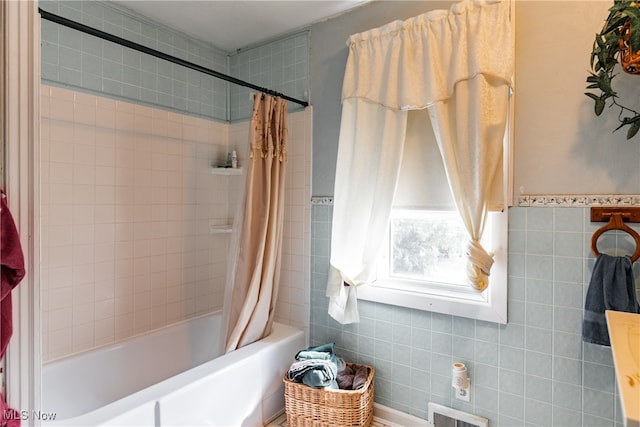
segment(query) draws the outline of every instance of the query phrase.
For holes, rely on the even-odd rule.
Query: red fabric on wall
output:
[[[12,315],[11,292],[20,282],[25,275],[24,258],[19,236],[12,216],[8,208],[6,195],[0,191],[0,359],[4,354],[13,331],[12,324]]]
[[[3,395],[0,393],[0,427],[20,427],[21,423],[22,414],[16,410],[8,406]]]

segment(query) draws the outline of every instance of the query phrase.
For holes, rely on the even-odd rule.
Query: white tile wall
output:
[[[43,85],[42,89],[41,164],[41,205],[43,357],[45,361],[113,342],[222,307],[228,248],[228,234],[209,234],[209,224],[231,223],[235,205],[241,198],[241,179],[234,176],[212,175],[210,165],[226,158],[229,149],[238,149],[240,166],[248,159],[242,157],[247,145],[248,123],[226,124]],[[308,338],[309,315],[311,109],[289,115],[290,137],[282,276],[276,321],[303,327]]]
[[[311,239],[310,235],[311,227],[311,159],[312,109],[307,107],[306,111],[290,114],[288,122],[289,136],[288,163],[286,179],[285,210],[283,241],[283,258],[278,303],[276,307],[276,320],[298,327],[304,327],[307,339],[309,335],[310,301],[310,255]]]
[[[45,361],[112,342],[202,313],[221,308],[226,270],[227,236],[209,234],[209,223],[229,221],[228,184],[231,177],[210,174],[210,165],[227,154],[229,125],[58,88],[42,86],[42,205],[41,209],[43,354]]]

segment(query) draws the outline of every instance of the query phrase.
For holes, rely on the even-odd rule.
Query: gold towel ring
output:
[[[611,218],[607,224],[599,229],[593,234],[591,242],[591,250],[596,257],[600,254],[597,248],[597,239],[605,232],[611,230],[618,230],[623,231],[631,235],[635,242],[636,247],[634,252],[631,256],[631,261],[634,262],[640,258],[640,235],[633,229],[626,225],[623,221],[622,217],[624,214],[620,212],[611,212]]]

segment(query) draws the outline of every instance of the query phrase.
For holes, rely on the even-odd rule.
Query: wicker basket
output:
[[[327,390],[310,387],[304,384],[290,381],[285,374],[284,380],[285,390],[285,406],[287,423],[287,427],[325,427],[348,426],[371,426],[373,421],[374,385],[374,368],[368,365],[369,373],[365,386],[357,390]]]

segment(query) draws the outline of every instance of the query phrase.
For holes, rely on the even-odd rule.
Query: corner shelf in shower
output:
[[[218,175],[240,175],[244,172],[242,168],[232,168],[218,167],[214,167],[212,168],[211,169],[211,174]]]
[[[222,225],[210,225],[209,228],[209,234],[230,234],[232,231],[232,225],[230,224],[226,224]]]

